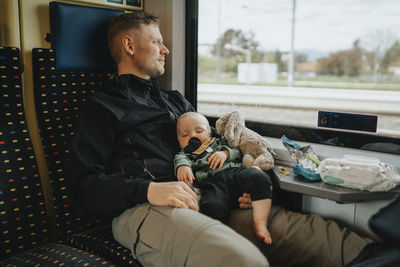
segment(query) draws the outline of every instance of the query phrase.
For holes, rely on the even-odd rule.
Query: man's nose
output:
[[[169,54],[169,51],[167,47],[163,44],[162,43],[162,47],[161,50],[160,50],[162,54],[167,55]]]

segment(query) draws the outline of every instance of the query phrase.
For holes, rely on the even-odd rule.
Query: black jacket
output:
[[[72,143],[72,163],[69,170],[76,203],[84,210],[107,216],[115,216],[124,210],[140,203],[147,202],[147,191],[149,184],[154,178],[156,182],[175,180],[173,165],[173,159],[179,148],[176,135],[176,119],[185,112],[194,110],[190,103],[177,91],[166,92],[157,88],[153,80],[144,80],[133,75],[121,75],[115,77],[104,84],[103,88],[90,97],[82,108],[76,135]]]

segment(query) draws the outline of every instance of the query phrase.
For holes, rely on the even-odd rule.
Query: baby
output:
[[[199,203],[201,212],[226,224],[228,223],[231,209],[237,208],[238,203],[237,199],[245,193],[250,193],[252,201],[254,228],[256,236],[269,245],[273,243],[269,232],[267,228],[267,223],[271,208],[271,183],[268,175],[255,165],[250,168],[242,168],[241,159],[241,154],[239,148],[231,148],[224,139],[218,138],[211,138],[211,131],[208,120],[201,114],[193,112],[189,112],[182,115],[177,122],[177,136],[180,147],[183,150],[176,155],[174,161],[175,173],[179,181],[181,181],[200,189],[201,195]]]

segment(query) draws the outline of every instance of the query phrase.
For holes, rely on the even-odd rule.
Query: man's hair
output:
[[[183,119],[189,117],[196,117],[204,119],[205,122],[207,122],[207,129],[210,134],[211,132],[211,128],[207,119],[205,116],[199,113],[195,112],[187,112],[183,114],[179,117],[177,122],[181,119]]]
[[[158,27],[159,21],[158,17],[148,13],[140,11],[130,13],[124,13],[116,17],[111,20],[108,26],[107,35],[107,42],[112,56],[118,64],[121,60],[121,56],[120,45],[116,39],[120,34],[128,31],[133,28],[139,28],[143,25],[156,24]]]

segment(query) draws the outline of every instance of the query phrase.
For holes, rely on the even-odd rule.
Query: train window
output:
[[[303,140],[305,135],[315,137],[316,133],[327,136],[316,138],[326,143],[341,145],[346,141],[352,147],[359,148],[378,143],[389,143],[396,145],[390,149],[400,152],[400,40],[398,15],[400,11],[397,1],[387,0],[360,1],[356,0],[321,1],[309,0],[221,0],[213,1],[199,0],[193,10],[197,11],[198,33],[197,40],[197,87],[196,102],[198,111],[211,117],[218,117],[233,110],[238,110],[244,115],[247,121],[255,122],[254,127],[261,129],[270,129],[275,127],[275,132],[289,132],[276,127],[290,126]],[[361,132],[333,130],[318,127],[318,111],[373,115],[378,117],[376,133],[369,134]]]

